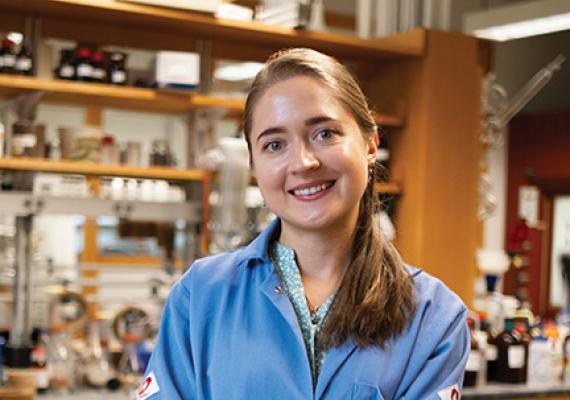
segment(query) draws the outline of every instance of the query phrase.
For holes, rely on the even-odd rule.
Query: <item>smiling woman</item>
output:
[[[253,170],[266,203],[271,210],[282,219],[281,242],[292,245],[291,240],[306,231],[319,231],[319,235],[328,234],[338,241],[339,234],[349,239],[353,232],[357,219],[360,200],[367,186],[369,168],[376,160],[376,145],[372,131],[366,138],[349,111],[332,95],[331,91],[314,78],[299,76],[272,85],[259,100],[252,116],[251,130],[248,134]],[[333,260],[337,257],[327,254]]]
[[[469,337],[465,321],[466,309],[461,300],[438,280],[416,268],[404,264],[394,246],[386,240],[371,217],[378,201],[373,188],[378,139],[376,126],[361,89],[343,65],[327,55],[308,49],[290,49],[274,54],[255,78],[246,106],[244,130],[250,153],[250,163],[267,206],[278,217],[250,246],[197,261],[173,288],[166,306],[157,343],[147,371],[159,388],[151,398],[159,399],[446,399],[459,393],[469,350]]]

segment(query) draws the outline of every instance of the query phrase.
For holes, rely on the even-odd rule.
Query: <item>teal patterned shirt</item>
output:
[[[294,250],[276,241],[270,247],[269,256],[280,278],[284,288],[292,304],[301,328],[311,369],[313,381],[313,385],[315,385],[325,357],[326,352],[318,348],[317,342],[319,334],[328,311],[334,299],[336,293],[333,294],[311,315],[306,299],[300,271],[296,262]]]

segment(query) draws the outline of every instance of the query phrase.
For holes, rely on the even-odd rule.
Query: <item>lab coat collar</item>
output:
[[[244,248],[243,257],[246,262],[252,260],[258,259],[268,263],[270,263],[269,254],[269,246],[271,242],[277,238],[281,230],[281,222],[279,218],[275,218],[264,231],[259,234],[251,243]]]

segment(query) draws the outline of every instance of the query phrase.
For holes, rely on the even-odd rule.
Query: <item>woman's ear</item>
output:
[[[250,173],[252,177],[256,178],[256,175],[254,165],[251,148],[249,148],[249,161]]]
[[[376,159],[377,150],[380,142],[379,136],[377,131],[375,131],[373,135],[369,139],[367,142],[367,151],[369,164],[372,164]]]

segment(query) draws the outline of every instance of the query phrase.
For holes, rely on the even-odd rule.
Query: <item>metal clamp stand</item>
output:
[[[15,249],[16,253],[15,266],[15,273],[13,299],[13,317],[9,343],[6,349],[7,366],[21,368],[29,367],[30,363],[31,343],[30,344],[31,332],[31,320],[30,316],[31,304],[31,274],[32,260],[31,237],[33,218],[33,214],[22,216],[16,216],[16,228]]]

